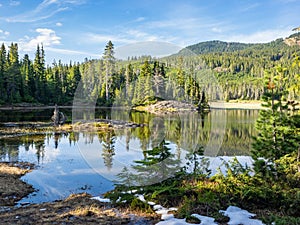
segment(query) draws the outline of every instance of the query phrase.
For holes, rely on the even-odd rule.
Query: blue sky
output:
[[[203,41],[214,40],[233,41],[250,43],[259,42],[267,42],[282,37],[286,37],[291,34],[294,27],[300,26],[300,0],[294,0],[193,0],[54,0],[0,0],[0,43],[10,44],[12,42],[18,43],[20,58],[27,52],[32,58],[38,43],[43,43],[46,55],[47,63],[51,64],[54,58],[63,62],[76,61],[82,62],[86,58],[101,58],[106,43],[110,40],[114,43],[116,50],[125,46],[126,51],[133,49],[135,44],[139,42],[147,43],[160,42],[178,47],[183,47]],[[161,50],[166,47],[162,45]]]

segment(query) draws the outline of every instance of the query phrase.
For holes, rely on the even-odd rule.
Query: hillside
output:
[[[179,54],[185,53],[187,49],[188,50],[191,51],[196,54],[214,53],[219,52],[232,52],[245,49],[251,47],[255,45],[256,44],[250,44],[234,42],[227,42],[216,40],[211,41],[202,42],[192,45],[188,46],[180,51]]]
[[[122,95],[125,88],[129,89],[125,94],[130,94],[130,98],[126,98],[126,105],[137,105],[147,97],[151,97],[159,91],[177,96],[181,89],[183,94],[187,96],[192,102],[197,103],[201,99],[202,93],[212,93],[211,100],[223,100],[219,92],[211,85],[203,85],[203,76],[197,73],[210,74],[204,81],[209,83],[211,78],[215,78],[223,90],[222,96],[227,100],[259,100],[264,92],[263,78],[266,71],[272,70],[277,64],[288,69],[290,78],[296,74],[300,74],[300,69],[292,65],[296,55],[300,56],[300,49],[299,44],[300,36],[299,32],[284,39],[278,39],[268,43],[258,44],[251,44],[217,41],[203,42],[189,46],[174,55],[158,59],[149,57],[135,58],[125,61],[116,61],[114,65],[114,72],[109,84],[106,80],[106,75],[103,69],[105,59],[88,60],[81,63],[64,65],[59,61],[51,66],[46,66],[44,58],[45,54],[43,49],[38,44],[34,60],[31,60],[27,54],[20,60],[17,44],[13,43],[7,48],[3,42],[0,51],[0,90],[0,105],[8,105],[20,103],[48,104],[71,104],[79,81],[83,83],[85,90],[90,92],[85,94],[97,99],[98,105],[111,106],[116,99]],[[295,96],[295,92],[289,89],[289,96]],[[288,82],[293,85],[296,81],[291,78]],[[184,95],[179,97],[185,99]]]
[[[266,43],[251,44],[230,42],[214,41],[201,42],[187,47],[183,49],[175,55],[173,55],[165,59],[166,63],[170,65],[178,65],[178,56],[182,57],[182,65],[188,74],[191,68],[206,68],[211,69],[223,89],[225,98],[227,100],[259,100],[264,90],[264,84],[263,79],[265,72],[271,70],[277,65],[285,67],[289,70],[289,76],[300,73],[299,68],[293,67],[291,66],[294,59],[295,55],[300,55],[300,33],[298,32],[284,39],[282,38]],[[291,90],[289,94],[291,96],[296,95]],[[294,81],[288,81],[293,83]]]
[[[258,43],[254,44],[250,43],[228,42],[216,40],[210,41],[202,42],[188,46],[178,52],[178,55],[190,55],[191,53],[188,54],[190,51],[195,54],[200,55],[198,54],[217,53],[235,52],[239,51],[253,49],[278,48],[286,47],[287,44],[289,46],[300,45],[300,32],[298,32],[284,39],[279,39],[266,43]]]

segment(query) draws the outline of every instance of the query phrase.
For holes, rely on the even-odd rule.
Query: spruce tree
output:
[[[22,59],[21,68],[22,80],[23,86],[21,90],[22,90],[24,96],[21,95],[26,103],[27,101],[31,102],[33,101],[34,91],[34,80],[33,67],[32,63],[27,54],[25,54],[23,61]]]
[[[20,93],[21,83],[21,78],[20,65],[18,52],[18,48],[17,44],[11,43],[8,54],[7,59],[6,88],[5,92],[6,92],[7,101],[8,103],[12,103],[19,102],[21,99]]]
[[[112,78],[114,71],[114,65],[115,61],[114,52],[114,46],[112,42],[110,40],[106,45],[103,56],[104,61],[105,73],[105,85],[106,99],[107,103],[109,102],[110,98],[109,94],[110,88],[112,84]]]
[[[0,90],[5,90],[6,88],[6,80],[5,82],[6,76],[5,78],[6,72],[6,49],[4,44],[2,44],[0,50]],[[5,101],[5,93],[6,92],[2,91],[0,93],[0,103],[4,103]]]
[[[266,168],[270,165],[276,166],[275,161],[288,154],[295,152],[299,146],[299,136],[296,131],[299,122],[297,118],[290,114],[288,110],[289,106],[289,101],[286,101],[287,91],[287,76],[288,72],[287,69],[277,66],[273,72],[266,72],[265,77],[265,91],[262,97],[264,109],[260,110],[259,118],[256,123],[256,127],[258,134],[254,139],[252,154],[255,161],[255,168],[256,172],[266,172]],[[265,161],[271,162],[271,164],[266,163]]]
[[[37,48],[37,50],[36,50],[34,62],[33,66],[34,70],[35,90],[34,96],[37,101],[41,102],[46,101],[46,95],[45,97],[46,91],[46,86],[45,67],[45,63],[44,52],[43,47],[42,49],[38,43]]]

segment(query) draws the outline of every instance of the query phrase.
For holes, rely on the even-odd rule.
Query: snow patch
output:
[[[200,220],[201,221],[200,225],[219,225],[213,221],[215,221],[215,219],[214,218],[205,216],[202,216],[198,214],[193,214],[190,216],[192,216]]]
[[[146,202],[145,197],[144,199],[144,195],[138,194],[135,195],[140,201],[145,202]]]
[[[235,206],[229,206],[226,211],[221,210],[219,211],[230,218],[230,220],[228,223],[228,225],[241,225],[239,224],[248,225],[264,225],[262,222],[262,221],[255,219],[250,219],[256,215],[254,214]]]
[[[101,202],[108,203],[112,202],[111,201],[111,200],[107,198],[103,198],[99,196],[95,196],[97,197],[92,197],[91,199],[97,200]]]
[[[220,210],[219,212],[226,216],[230,218],[228,225],[264,225],[261,220],[255,219],[251,219],[256,215],[254,214],[235,206],[230,206],[225,210]],[[156,213],[161,215],[161,221],[155,224],[158,225],[190,225],[191,223],[186,222],[186,219],[179,219],[174,217],[174,214],[168,212],[173,211],[177,211],[178,209],[174,207],[166,208],[160,205],[153,202],[148,202],[142,194],[134,194],[139,200],[148,204],[153,207],[153,209]],[[217,225],[214,218],[200,215],[198,214],[192,214],[192,216],[200,220],[200,225]],[[97,200],[101,202],[106,202],[108,203],[112,201],[106,198],[102,198],[99,196],[90,198]],[[120,197],[118,200],[121,201]]]

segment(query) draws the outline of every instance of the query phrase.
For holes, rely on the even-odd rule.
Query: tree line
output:
[[[26,53],[23,58],[24,59],[19,60],[18,47],[17,43],[12,43],[7,50],[3,43],[0,50],[0,87],[1,91],[0,96],[0,104],[11,104],[23,102],[48,104],[69,102],[73,96],[78,83],[81,79],[81,74],[79,69],[80,65],[76,64],[63,65],[60,60],[58,63],[54,62],[51,67],[45,65],[45,54],[43,46],[37,45],[37,47],[34,59],[32,61]]]
[[[7,49],[3,43],[0,50],[0,105],[7,105],[25,102],[31,103],[71,105],[78,85],[82,82],[82,90],[81,97],[88,99],[97,99],[97,105],[110,106],[114,104],[133,105],[142,104],[149,99],[157,97],[189,101],[196,104],[202,99],[204,94],[210,100],[234,100],[238,99],[251,100],[260,100],[264,92],[263,77],[265,70],[273,67],[279,63],[283,67],[287,67],[291,78],[295,74],[299,73],[299,69],[290,66],[289,62],[295,55],[300,53],[299,46],[287,46],[281,38],[277,40],[266,44],[230,44],[216,41],[192,46],[191,50],[196,54],[186,55],[182,51],[175,55],[159,59],[148,56],[127,58],[129,60],[117,60],[114,56],[114,44],[109,40],[100,59],[86,60],[81,63],[74,63],[64,64],[60,61],[54,61],[51,66],[45,64],[45,52],[42,45],[38,44],[33,61],[26,53],[21,60],[18,53],[18,44],[12,43]],[[290,88],[287,96],[294,98],[300,97]],[[291,85],[294,80],[290,80]]]

